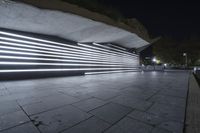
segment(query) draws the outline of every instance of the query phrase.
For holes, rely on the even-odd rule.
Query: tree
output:
[[[168,38],[163,38],[154,44],[153,45],[153,51],[154,55],[163,62],[166,63],[178,65],[182,65],[185,64],[185,58],[183,55],[183,53],[187,53],[188,61],[188,65],[200,65],[198,61],[200,58],[200,40],[194,40],[178,41]]]

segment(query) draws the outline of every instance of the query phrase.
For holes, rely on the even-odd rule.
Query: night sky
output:
[[[113,7],[120,11],[125,17],[130,18],[136,18],[146,27],[149,32],[151,36],[155,37],[160,36],[165,36],[181,40],[190,38],[191,36],[200,37],[200,8],[199,4],[190,2],[174,2],[176,1],[170,2],[165,2],[160,0],[160,3],[159,1],[154,3],[153,1],[147,2],[143,0],[138,1],[132,0],[98,0],[101,2],[110,7]]]

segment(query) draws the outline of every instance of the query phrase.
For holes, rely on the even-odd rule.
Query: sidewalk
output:
[[[51,78],[41,79],[0,82],[0,133],[103,133],[182,133],[183,131],[185,115],[185,109],[188,86],[189,72],[133,72],[129,73],[96,75],[69,77]]]
[[[200,133],[200,89],[196,80],[194,76],[192,74],[190,78],[189,89],[187,105],[186,117],[185,128],[185,133]]]

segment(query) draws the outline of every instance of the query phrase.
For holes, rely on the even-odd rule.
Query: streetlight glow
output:
[[[151,60],[154,62],[157,62],[157,59],[155,57]]]

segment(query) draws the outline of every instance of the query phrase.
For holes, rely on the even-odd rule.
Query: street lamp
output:
[[[158,60],[154,57],[152,60],[154,67],[154,71],[155,69],[155,64],[157,61]]]
[[[186,62],[188,62],[187,59],[187,53],[183,53],[183,55],[185,58],[185,66],[186,68],[188,63]]]
[[[154,57],[152,60],[154,63],[157,62],[157,59]]]

